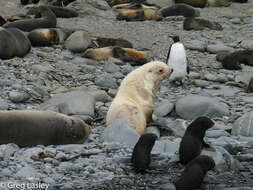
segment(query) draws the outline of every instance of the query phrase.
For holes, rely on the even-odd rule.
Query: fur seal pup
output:
[[[31,49],[31,44],[28,38],[27,38],[23,32],[16,28],[9,28],[5,29],[1,27],[0,28],[0,59],[9,59],[14,57],[15,56],[22,57],[29,53]]]
[[[79,14],[75,9],[62,7],[49,5],[43,5],[48,8],[55,14],[57,18],[67,18],[78,17]],[[28,9],[27,15],[35,15],[35,18],[40,18],[41,16],[41,14],[39,8],[40,7],[34,6],[30,7],[28,7],[29,11]]]
[[[203,117],[199,117],[192,122],[187,128],[183,137],[180,143],[179,152],[180,163],[184,165],[191,161],[192,160],[200,154],[203,147],[208,148],[211,146],[204,142],[204,138],[206,130],[210,128],[214,125],[214,122],[210,119],[208,117],[202,116]]]
[[[234,70],[240,70],[242,69],[240,64],[244,64],[246,65],[253,66],[253,50],[241,50],[237,51],[230,53],[226,55],[225,54],[222,61],[222,65],[225,69]]]
[[[1,26],[6,23],[6,21],[1,15],[0,17],[0,26]]]
[[[232,1],[230,0],[207,0],[207,5],[211,7],[229,7],[232,3]]]
[[[172,36],[172,38],[174,42],[170,47],[168,51],[168,53],[166,61],[168,65],[169,66],[173,68],[173,72],[170,77],[170,80],[171,78],[173,82],[178,81],[179,81],[181,85],[183,80],[187,73],[188,75],[189,73],[189,69],[187,57],[185,49],[183,43],[180,42],[180,37],[178,36]]]
[[[142,64],[148,62],[148,57],[146,53],[130,48],[124,48],[116,46],[112,46],[114,47],[108,47],[92,49],[88,49],[80,56],[87,58],[93,59],[99,61],[106,60],[110,57],[114,57],[126,62],[131,62],[131,61]]]
[[[99,48],[110,46],[116,46],[128,48],[133,48],[132,42],[131,44],[129,41],[128,41],[121,38],[115,39],[117,38],[111,38],[97,37],[96,42],[98,44]]]
[[[106,122],[107,126],[111,124],[113,120],[119,119],[123,119],[127,121],[139,134],[143,134],[145,130],[147,123],[152,122],[152,114],[154,110],[154,100],[156,93],[160,87],[163,80],[169,77],[173,71],[173,69],[164,63],[159,61],[152,61],[141,66],[128,74],[123,80],[118,90],[117,94],[112,103],[107,113]]]
[[[22,147],[31,146],[35,146],[40,144],[44,145],[61,144],[65,144],[82,143],[89,135],[91,131],[90,126],[83,122],[81,119],[50,111],[23,110],[15,110],[13,111],[0,111],[0,144],[14,143]]]
[[[194,7],[203,8],[206,6],[207,2],[207,0],[175,0],[175,3],[182,3],[187,4]]]
[[[204,19],[194,18],[186,18],[183,23],[183,29],[186,30],[203,30],[204,28],[208,28],[214,30],[219,30],[217,31],[223,30],[223,28],[220,24],[216,22],[212,22]]]
[[[56,26],[56,17],[54,13],[48,8],[45,6],[39,6],[40,12],[42,16],[41,18],[30,19],[20,20],[14,22],[10,22],[3,25],[4,28],[17,28],[23,31],[29,32],[35,29],[42,28],[55,28]]]
[[[143,134],[139,139],[133,150],[131,161],[134,165],[134,166],[136,173],[140,173],[138,172],[144,173],[145,171],[148,167],[150,163],[151,159],[151,151],[154,145],[157,138],[157,137],[155,134],[151,133],[145,133],[147,134]]]
[[[204,155],[200,155],[202,156],[199,156],[194,159],[187,164],[185,169],[180,179],[175,182],[176,190],[194,190],[200,187],[207,172],[215,167],[215,163],[213,159],[211,157]]]
[[[196,17],[200,16],[200,11],[197,11],[199,10],[193,8],[192,6],[184,4],[175,4],[175,5],[168,7],[161,8],[159,11],[162,16],[164,17],[173,16],[177,16],[192,17]]]
[[[27,35],[32,45],[32,46],[39,47],[56,45],[61,44],[64,42],[73,31],[65,29],[57,28],[51,28],[47,29],[36,29],[28,33],[28,35]]]
[[[158,10],[150,9],[141,9],[139,10],[126,10],[120,11],[116,18],[118,20],[134,21],[138,21],[151,20],[159,21],[163,19],[163,17]]]

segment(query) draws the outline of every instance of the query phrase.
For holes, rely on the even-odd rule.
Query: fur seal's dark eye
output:
[[[162,73],[163,71],[163,69],[159,69],[159,72]]]
[[[147,71],[150,72],[152,72],[152,70]]]

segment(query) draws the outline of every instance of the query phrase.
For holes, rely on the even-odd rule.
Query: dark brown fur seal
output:
[[[187,4],[194,7],[204,8],[206,6],[207,0],[175,0],[175,3],[182,3]]]
[[[57,6],[47,5],[43,5],[48,8],[55,14],[57,18],[67,18],[78,17],[78,12],[71,8],[66,8]],[[41,17],[41,13],[40,12],[39,7],[35,6],[33,7],[29,7],[29,9],[27,13],[27,15],[35,15],[35,18],[39,18]]]
[[[177,16],[192,17],[196,17],[200,16],[200,12],[192,7],[192,6],[184,4],[178,4],[168,7],[161,8],[159,11],[162,15],[164,17],[173,16]]]
[[[0,144],[14,143],[22,147],[30,146],[43,145],[49,145],[81,143],[87,138],[91,131],[90,126],[83,122],[81,119],[54,112],[49,111],[21,110],[16,110],[14,111],[0,111]]]
[[[10,22],[3,25],[4,28],[12,28],[14,27],[19,29],[23,31],[29,32],[35,29],[42,28],[55,28],[56,26],[56,17],[54,13],[48,8],[45,6],[41,6],[39,7],[42,17],[40,18],[31,19],[19,20],[14,22]]]
[[[223,28],[220,24],[216,22],[212,22],[204,19],[194,18],[186,18],[183,23],[183,29],[186,30],[203,30],[204,28],[208,28],[214,30],[223,30]]]
[[[28,37],[33,47],[34,46],[41,47],[46,46],[50,46],[55,45],[62,44],[73,31],[65,29],[57,28],[50,28],[48,29],[38,29],[31,31],[28,35]]]
[[[98,37],[96,40],[97,43],[100,48],[110,46],[116,46],[128,48],[133,48],[132,42],[131,44],[129,41],[119,38],[118,39],[114,38],[110,38]]]
[[[15,56],[22,57],[29,53],[31,48],[31,44],[29,40],[23,33],[23,32],[16,28],[9,28],[5,29],[1,27],[0,28],[0,59],[9,59],[14,57]]]
[[[206,143],[205,143],[203,139],[205,135],[206,130],[210,128],[214,125],[214,122],[210,119],[204,116],[200,117],[199,117],[192,122],[187,128],[183,137],[180,143],[179,152],[180,163],[184,165],[191,161],[192,160],[199,155],[203,147],[208,148],[211,146]]]
[[[222,66],[226,69],[233,70],[241,70],[241,65],[239,64],[244,64],[246,65],[253,66],[253,50],[240,50],[228,54],[223,56],[225,57],[223,59],[221,62],[222,62]]]
[[[180,179],[175,182],[176,190],[194,190],[200,187],[207,172],[215,167],[215,163],[213,159],[211,157],[204,155],[200,155],[202,156],[199,156],[187,164],[186,168],[183,173]]]
[[[156,134],[148,133],[147,134],[143,134],[139,139],[137,143],[134,148],[132,155],[132,159],[131,160],[134,165],[135,170],[137,173],[141,172],[143,174],[148,167],[150,163],[151,159],[151,151],[154,145],[157,138]]]

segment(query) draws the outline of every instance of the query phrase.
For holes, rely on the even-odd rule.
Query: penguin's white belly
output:
[[[183,79],[187,73],[187,63],[186,52],[183,45],[184,44],[178,43],[171,45],[170,55],[169,56],[168,62],[167,64],[173,68],[173,72],[170,77],[170,79],[174,80],[178,80],[179,81],[183,80]]]

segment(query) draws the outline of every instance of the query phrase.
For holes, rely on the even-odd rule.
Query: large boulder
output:
[[[252,112],[248,112],[246,113],[236,120],[233,126],[232,131],[232,135],[241,135],[246,136],[253,137],[253,110]]]
[[[229,106],[224,103],[220,102],[214,98],[196,95],[190,95],[185,97],[178,100],[176,104],[176,113],[181,117],[184,119],[191,120],[197,117],[201,116],[205,116],[213,118],[216,117],[220,117],[227,116],[229,115],[229,111],[228,107]]]

